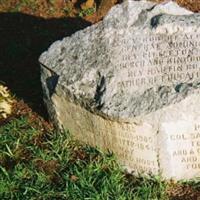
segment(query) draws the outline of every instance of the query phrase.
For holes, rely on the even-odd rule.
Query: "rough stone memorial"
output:
[[[161,173],[164,178],[187,179],[200,176],[200,14],[195,14],[179,6],[172,1],[165,4],[157,4],[145,1],[126,1],[112,8],[104,20],[83,30],[77,32],[71,36],[55,42],[40,58],[44,99],[51,117],[60,127],[67,129],[78,139],[104,150],[108,149],[114,152],[122,165],[128,170],[137,173],[151,173],[156,174]]]

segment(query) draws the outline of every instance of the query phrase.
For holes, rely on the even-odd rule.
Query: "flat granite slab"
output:
[[[69,129],[76,138],[89,144],[105,150],[109,149],[115,153],[120,163],[129,171],[135,173],[145,173],[160,174],[167,179],[188,179],[200,176],[200,14],[195,14],[179,6],[174,2],[169,2],[165,4],[157,4],[145,1],[127,1],[112,8],[103,21],[89,27],[52,44],[48,50],[42,54],[39,60],[41,64],[41,77],[45,100],[51,119],[61,128]]]

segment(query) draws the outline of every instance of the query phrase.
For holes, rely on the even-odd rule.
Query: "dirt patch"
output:
[[[15,156],[15,159],[16,163],[27,163],[32,160],[33,156],[33,154],[30,149],[27,148],[21,145],[22,146],[20,146],[13,152]]]
[[[5,156],[1,155],[0,156],[0,166],[4,167],[6,170],[10,170],[14,169],[14,168],[16,164],[16,160],[15,159],[10,157],[6,155]]]
[[[200,10],[200,0],[173,0],[176,2],[181,6],[186,8],[194,12],[199,12]],[[149,0],[151,1],[159,3],[163,2],[167,2],[167,0]]]
[[[32,0],[26,1],[14,0],[6,1],[8,0],[4,0],[0,1],[0,12],[21,12],[26,14],[30,14],[35,16],[47,18],[52,17],[76,17],[84,11],[90,11],[88,9],[94,8],[92,12],[97,12],[98,19],[99,19],[104,16],[111,7],[115,4],[121,2],[121,0],[66,0],[68,1],[60,0],[55,0],[51,1],[47,0]],[[88,12],[88,15],[92,13]]]
[[[30,124],[36,129],[41,132],[43,132],[47,133],[52,131],[54,127],[53,126],[50,122],[48,122],[41,117],[38,113],[34,112],[33,111],[23,100],[16,100],[13,106],[13,113],[8,120],[12,120],[10,119],[15,118],[23,116],[28,118]]]
[[[58,185],[62,184],[63,180],[60,176],[59,173],[61,168],[60,163],[56,160],[50,160],[46,161],[41,159],[37,159],[33,161],[34,164],[37,169],[38,170],[46,174],[46,175],[48,179],[51,184],[55,185],[59,186]]]
[[[34,161],[36,168],[40,171],[42,171],[48,175],[51,175],[55,173],[59,172],[60,166],[59,162],[55,160],[50,160],[46,161],[41,159],[38,159]]]
[[[86,11],[87,16],[82,16],[87,20],[92,22],[96,22],[102,19],[107,13],[112,6],[123,1],[124,0],[66,0],[68,1],[60,0],[52,0],[54,1],[46,0],[31,0],[27,1],[13,0],[0,0],[0,12],[19,12],[36,16],[45,18],[60,17],[75,17],[79,16],[82,12]],[[175,0],[179,5],[196,12],[200,11],[200,0]],[[166,2],[166,0],[149,0],[151,1],[160,3],[161,2]],[[90,8],[94,8],[92,12],[88,12]]]
[[[100,21],[108,12],[115,4],[120,3],[123,1],[121,0],[103,0],[99,2],[97,11],[92,15],[86,16],[85,19],[93,23]]]
[[[198,199],[200,196],[200,191],[194,189],[190,186],[180,184],[176,184],[174,183],[170,185],[169,186],[167,190],[167,193],[170,199],[171,200],[198,200]]]

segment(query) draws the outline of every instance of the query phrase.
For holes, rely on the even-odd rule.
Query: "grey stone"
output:
[[[157,4],[145,1],[126,1],[112,8],[104,20],[100,22],[52,44],[48,50],[42,54],[39,60],[41,64],[41,77],[44,93],[44,99],[46,103],[51,117],[59,126],[70,130],[75,137],[94,146],[112,150],[117,156],[122,165],[130,171],[156,174],[160,173],[166,178],[182,179],[200,176],[200,139],[200,93],[200,14],[195,14],[179,6],[174,2],[169,2],[165,4]]]

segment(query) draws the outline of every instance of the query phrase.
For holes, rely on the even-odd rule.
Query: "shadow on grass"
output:
[[[42,90],[40,80],[40,66],[38,62],[38,59],[41,53],[45,51],[54,41],[61,39],[66,36],[69,36],[75,32],[86,27],[91,24],[79,18],[57,18],[45,19],[24,14],[20,13],[0,13],[0,81],[6,84],[12,92],[19,98],[23,99],[34,111],[38,113],[44,117],[46,117],[46,111],[43,104],[42,95]]]

